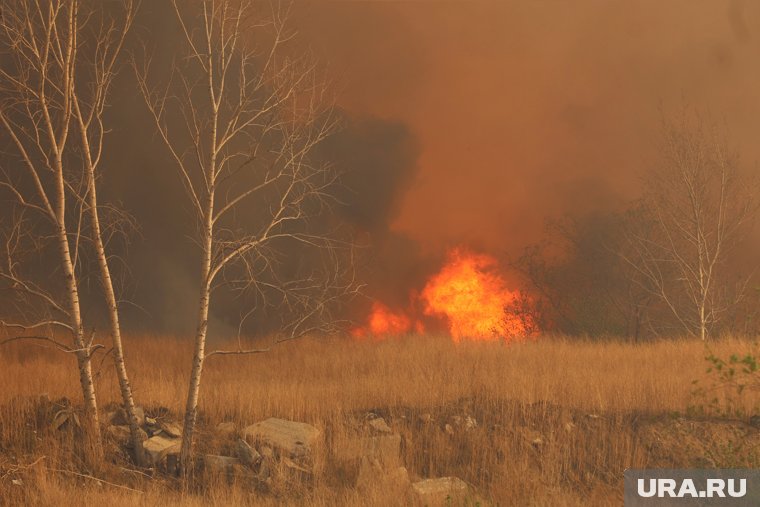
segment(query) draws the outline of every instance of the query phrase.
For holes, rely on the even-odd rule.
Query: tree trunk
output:
[[[211,287],[209,278],[211,270],[213,235],[213,203],[214,195],[212,189],[208,198],[204,231],[204,254],[201,275],[198,314],[198,323],[195,341],[195,349],[188,391],[184,420],[184,425],[179,467],[180,474],[186,477],[188,472],[192,457],[193,435],[196,422],[202,371],[205,357],[205,348],[208,326],[208,319]]]
[[[128,374],[125,363],[120,328],[120,324],[118,308],[107,258],[102,238],[97,205],[97,191],[94,171],[91,165],[88,169],[89,187],[89,204],[93,238],[99,265],[102,285],[106,299],[113,349],[114,363],[120,387],[120,391],[130,430],[130,438],[134,454],[135,461],[138,466],[146,466],[144,449],[142,443],[140,423],[136,414],[136,407]]]

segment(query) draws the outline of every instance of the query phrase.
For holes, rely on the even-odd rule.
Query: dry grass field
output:
[[[706,379],[705,344],[690,340],[662,341],[636,345],[619,341],[595,342],[545,337],[521,344],[453,343],[447,338],[428,336],[372,342],[341,339],[311,339],[279,345],[269,353],[244,357],[212,357],[207,364],[201,398],[199,449],[216,450],[212,430],[219,422],[234,421],[239,428],[271,416],[308,422],[323,430],[325,443],[322,455],[328,458],[367,411],[379,414],[402,436],[402,458],[411,478],[458,476],[476,492],[468,501],[473,505],[622,505],[622,472],[629,467],[662,466],[752,466],[755,462],[755,445],[739,445],[754,440],[755,430],[742,421],[683,415],[698,401],[692,395],[694,379]],[[72,359],[45,348],[13,346],[0,349],[0,504],[27,505],[348,505],[406,505],[410,499],[381,486],[360,491],[332,469],[327,458],[318,463],[309,486],[262,493],[234,484],[209,481],[192,490],[181,490],[172,478],[142,475],[115,457],[105,470],[92,472],[106,482],[85,478],[70,450],[71,443],[34,419],[35,402],[41,394],[78,400],[77,384]],[[150,413],[181,413],[192,347],[189,341],[160,336],[132,336],[127,341],[127,353],[138,402]],[[101,407],[118,400],[118,384],[107,360],[100,365],[98,386]],[[711,344],[711,351],[720,356],[753,351],[751,342],[739,339],[725,339]],[[447,432],[443,429],[455,416],[475,418],[478,427]],[[749,414],[758,397],[751,392],[741,398]]]

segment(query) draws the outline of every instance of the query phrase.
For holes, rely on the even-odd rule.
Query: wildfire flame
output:
[[[496,269],[498,265],[496,259],[487,255],[478,254],[459,248],[450,252],[445,266],[428,281],[422,292],[422,298],[425,303],[425,314],[445,317],[448,323],[449,331],[455,342],[462,339],[481,340],[513,339],[527,335],[525,321],[514,314],[507,313],[507,309],[519,296],[519,292],[507,290],[504,280]]]
[[[352,330],[352,336],[359,338],[368,336],[381,337],[424,332],[423,319],[443,321],[454,341],[467,340],[515,340],[528,336],[532,324],[528,317],[507,311],[520,297],[520,292],[508,290],[506,282],[498,270],[498,262],[491,256],[475,253],[463,248],[456,248],[449,252],[444,266],[428,280],[420,294],[412,298],[417,303],[407,311],[392,310],[381,302],[373,303],[366,325]]]
[[[352,336],[359,338],[369,336],[380,337],[384,336],[408,334],[413,330],[412,321],[404,312],[395,312],[385,305],[377,301],[373,303],[369,318],[366,326],[352,330]],[[415,327],[415,331],[422,332],[421,324],[417,323]]]

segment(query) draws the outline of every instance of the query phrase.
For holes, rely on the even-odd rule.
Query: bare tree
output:
[[[665,305],[683,331],[705,341],[728,308],[742,294],[730,291],[722,270],[730,253],[743,238],[746,228],[756,209],[756,199],[750,181],[741,174],[736,154],[730,150],[723,134],[714,125],[705,125],[699,117],[684,113],[678,119],[663,121],[662,137],[662,165],[648,174],[637,220],[630,221],[628,229],[629,248],[623,257],[636,274],[641,286]]]
[[[346,274],[335,235],[329,229],[315,230],[315,219],[329,207],[336,176],[331,166],[312,161],[312,150],[334,130],[336,124],[326,86],[311,58],[290,45],[295,34],[287,28],[288,8],[275,3],[261,5],[250,1],[204,0],[191,3],[172,1],[188,54],[174,64],[170,80],[158,90],[150,86],[149,62],[135,71],[158,134],[168,148],[178,170],[195,217],[201,259],[195,349],[186,404],[180,469],[186,471],[191,455],[204,359],[216,355],[257,353],[266,349],[219,350],[206,353],[209,313],[215,290],[222,288],[241,290],[261,303],[276,301],[277,310],[290,315],[278,340],[294,338],[308,332],[331,327],[331,304],[356,288],[352,278]],[[308,256],[307,250],[321,254],[324,269],[283,272],[279,269],[287,256]]]
[[[93,353],[99,346],[93,344],[95,334],[86,335],[79,288],[86,269],[82,259],[85,249],[93,246],[108,307],[114,358],[138,463],[142,454],[135,408],[123,356],[116,298],[108,264],[105,236],[101,226],[102,208],[97,201],[98,173],[103,151],[107,123],[104,115],[110,90],[126,35],[133,21],[135,5],[129,0],[120,3],[121,17],[110,17],[115,4],[106,9],[102,5],[74,0],[50,0],[43,2],[3,0],[0,13],[0,30],[9,63],[0,67],[1,88],[0,123],[10,138],[18,169],[4,170],[1,185],[13,198],[14,216],[5,231],[5,261],[0,275],[15,293],[19,304],[4,326],[24,332],[10,340],[31,338],[48,342],[76,356],[90,429],[97,449],[101,452],[96,396],[91,363]],[[42,275],[34,276],[29,268],[40,268],[54,266]],[[70,335],[71,346],[59,341],[61,332]],[[51,239],[58,255],[48,255]],[[35,263],[34,256],[42,256],[43,260]]]

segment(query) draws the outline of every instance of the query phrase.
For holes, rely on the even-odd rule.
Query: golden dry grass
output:
[[[328,431],[332,448],[340,445],[342,436],[351,432],[352,416],[371,410],[383,412],[404,438],[403,460],[413,477],[458,475],[474,486],[482,502],[503,505],[617,505],[622,501],[621,472],[629,466],[645,466],[650,460],[629,426],[632,416],[658,416],[684,411],[694,402],[692,381],[705,376],[707,348],[700,342],[682,339],[634,345],[620,341],[596,342],[547,337],[520,344],[472,343],[454,344],[446,338],[429,336],[376,342],[339,339],[311,339],[279,345],[269,353],[243,357],[212,357],[206,365],[201,401],[201,420],[207,429],[222,421],[235,421],[240,427],[271,416],[310,422]],[[34,399],[41,393],[78,400],[76,373],[72,359],[44,349],[15,346],[0,351],[0,407],[6,407],[0,420],[0,447],[7,468],[45,454],[44,464],[27,471],[30,487],[9,485],[8,479],[0,481],[0,496],[45,504],[89,504],[273,505],[283,503],[310,505],[395,505],[406,501],[381,490],[360,493],[330,474],[330,467],[321,467],[311,489],[281,497],[253,495],[239,488],[224,486],[183,494],[163,481],[134,480],[126,482],[142,494],[49,471],[65,465],[65,453],[49,444],[32,445],[18,399]],[[182,411],[191,352],[189,341],[159,336],[133,336],[126,340],[128,360],[138,403],[148,408],[165,407],[175,414]],[[474,415],[480,424],[475,431],[450,436],[439,429],[448,416],[465,413]],[[101,406],[119,400],[116,380],[107,361],[100,370],[98,385]],[[745,339],[724,339],[711,345],[711,350],[721,356],[750,351],[754,346]],[[539,450],[525,442],[536,433],[546,441]],[[432,413],[435,423],[425,426],[417,421],[421,413]],[[560,431],[574,420],[579,431]],[[749,406],[759,401],[750,394],[743,401]],[[583,414],[602,415],[587,421]],[[18,407],[16,415],[7,407]]]

